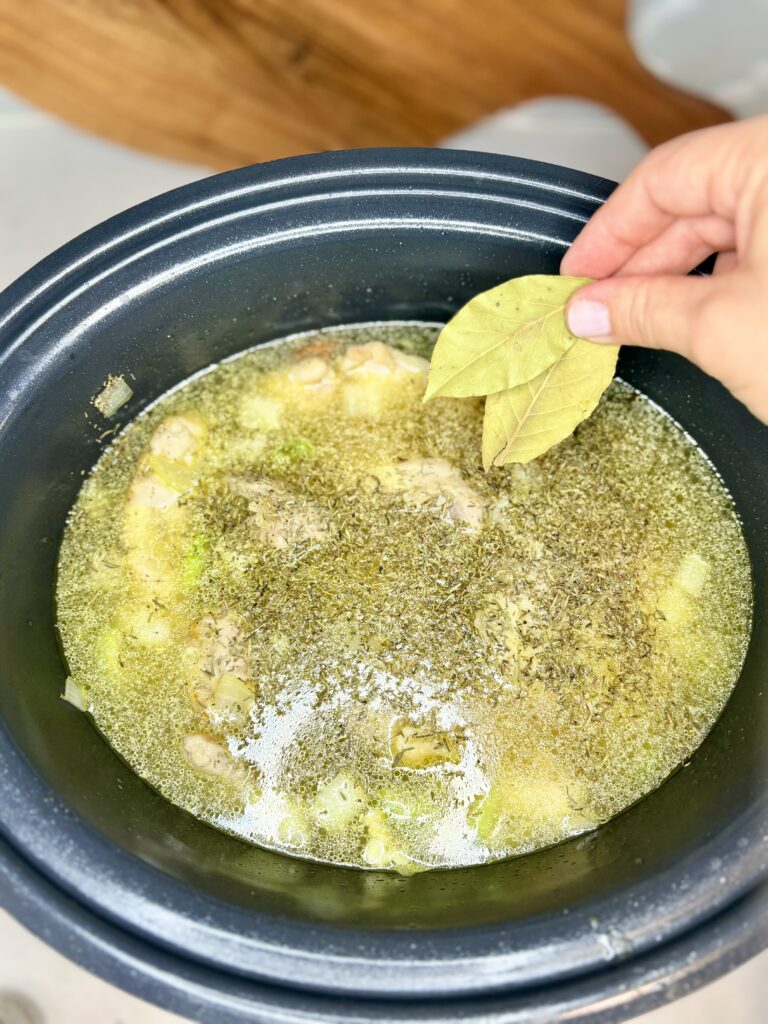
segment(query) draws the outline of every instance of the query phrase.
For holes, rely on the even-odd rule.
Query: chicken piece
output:
[[[195,769],[215,776],[226,777],[234,782],[243,782],[247,776],[247,770],[244,764],[235,762],[228,750],[223,744],[210,735],[197,733],[185,736],[182,742],[183,753],[189,764]]]
[[[319,410],[327,407],[336,400],[337,389],[339,378],[333,363],[317,354],[293,362],[262,377],[259,382],[259,393],[261,400],[268,399],[278,404],[284,419],[296,413],[305,414],[308,409]]]
[[[217,688],[225,677],[230,677],[244,684],[248,677],[246,658],[246,648],[241,629],[227,613],[220,616],[207,615],[198,620],[189,630],[194,644],[188,649],[196,669],[190,688],[192,698],[207,711],[212,711],[215,707]]]
[[[245,649],[241,629],[227,613],[220,616],[205,615],[192,626],[191,635],[206,650],[202,667],[214,677],[219,677],[229,672],[243,679],[247,678],[244,655]]]
[[[406,354],[381,342],[371,342],[366,344],[350,346],[337,363],[342,379],[342,406],[347,415],[362,420],[377,420],[386,417],[393,403],[402,399],[404,388],[423,389],[428,365],[424,360]]]
[[[255,683],[249,678],[246,644],[240,626],[227,614],[217,617],[207,615],[196,622],[190,632],[194,642],[186,653],[192,664],[192,675],[189,685],[190,696],[215,723],[225,722],[246,724],[255,702]]]
[[[306,388],[329,388],[335,384],[335,374],[329,363],[316,355],[302,360],[292,365],[287,372],[288,380],[294,385],[298,384]]]
[[[191,414],[185,416],[171,416],[166,418],[151,436],[149,450],[139,458],[138,469],[130,487],[125,507],[122,538],[128,550],[126,561],[150,596],[163,600],[176,588],[172,564],[177,545],[183,534],[184,514],[178,503],[178,498],[194,481],[194,471],[191,467],[195,453],[206,432],[205,423],[198,417]]]
[[[248,499],[249,510],[252,514],[250,522],[260,542],[270,545],[279,550],[287,550],[301,543],[315,542],[322,543],[328,539],[331,532],[329,527],[322,519],[317,509],[309,502],[296,496],[280,485],[267,480],[251,480],[243,478],[233,478],[228,482],[232,491]]]
[[[167,486],[152,474],[140,471],[131,484],[123,516],[122,541],[126,549],[125,564],[133,573],[144,597],[166,603],[177,590],[178,583],[174,569],[174,558],[184,529],[184,512],[178,504],[179,494]]]
[[[337,338],[330,336],[323,336],[309,341],[300,348],[296,350],[295,354],[296,360],[301,360],[319,357],[327,359],[333,357],[338,351],[341,343]]]
[[[420,507],[431,505],[435,509],[445,513],[451,521],[465,525],[472,531],[479,530],[487,502],[463,478],[458,470],[445,460],[432,458],[410,460],[378,467],[372,472],[385,493],[402,493],[410,504]]]
[[[408,355],[380,342],[372,342],[367,344],[350,346],[338,362],[343,382],[342,403],[346,414],[357,419],[377,420],[386,416],[393,402],[401,399],[404,387],[414,386],[422,389],[428,364],[423,360]]]
[[[351,375],[364,374],[375,374],[381,376],[388,376],[396,374],[412,374],[427,373],[430,364],[422,358],[405,353],[381,342],[370,342],[365,344],[350,346],[339,362],[339,367],[342,373]]]

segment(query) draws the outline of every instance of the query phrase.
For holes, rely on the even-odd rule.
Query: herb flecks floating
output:
[[[593,344],[576,338],[567,329],[564,312],[569,297],[591,279],[541,275],[513,279],[477,296],[461,309],[441,332],[433,354],[425,400],[435,397],[488,396],[483,431],[483,462],[486,469],[511,462],[527,463],[570,435],[577,426],[592,413],[614,373],[619,347]]]

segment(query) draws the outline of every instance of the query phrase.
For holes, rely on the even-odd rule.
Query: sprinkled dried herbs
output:
[[[474,863],[529,850],[594,827],[652,788],[691,753],[721,709],[738,670],[748,628],[749,582],[744,544],[727,497],[706,461],[660,412],[616,382],[579,433],[529,462],[483,471],[478,458],[484,408],[474,397],[422,403],[426,371],[373,344],[341,369],[345,346],[387,340],[412,356],[428,356],[436,332],[412,326],[342,330],[243,355],[174,392],[117,437],[86,484],[70,518],[62,550],[58,594],[59,622],[72,676],[71,696],[84,693],[95,722],[125,759],[160,792],[212,824],[256,842],[315,858],[409,873],[424,866]],[[529,444],[523,428],[511,442],[505,424],[489,463],[505,462],[511,445]],[[308,389],[293,393],[292,375]]]

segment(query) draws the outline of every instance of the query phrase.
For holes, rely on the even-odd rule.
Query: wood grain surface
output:
[[[727,118],[719,109],[661,84],[640,66],[624,35],[624,0],[0,0],[0,82],[36,103],[90,130],[156,153],[224,168],[295,153],[345,147],[430,144],[485,114],[536,95],[567,94],[591,98],[612,106],[651,143]]]

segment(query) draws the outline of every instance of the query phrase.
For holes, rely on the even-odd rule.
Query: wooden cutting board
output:
[[[156,153],[224,168],[291,154],[332,148],[430,144],[484,115],[531,97],[555,93],[587,97],[609,104],[651,143],[726,119],[724,111],[666,86],[647,73],[634,57],[623,31],[625,0],[22,0],[0,0],[0,82],[45,108],[98,133]]]

